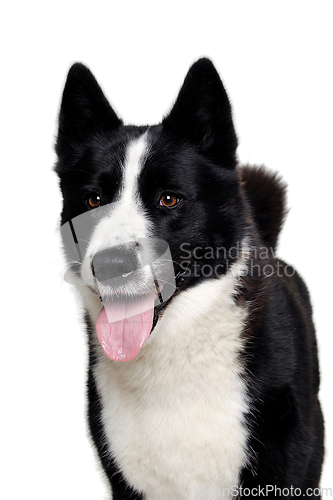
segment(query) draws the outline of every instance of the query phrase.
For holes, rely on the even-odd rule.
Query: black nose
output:
[[[134,271],[137,267],[137,260],[133,251],[123,246],[119,246],[111,249],[104,250],[94,255],[92,262],[92,270],[93,274],[98,281],[103,282],[116,278],[125,277]]]

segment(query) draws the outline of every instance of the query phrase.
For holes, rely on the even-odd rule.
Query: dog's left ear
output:
[[[235,154],[237,146],[237,139],[233,124],[231,106],[226,92],[219,76],[210,59],[202,58],[191,67],[186,77],[177,99],[170,113],[164,119],[162,124],[170,132],[195,144],[201,152],[223,166],[232,169],[235,165]]]
[[[67,78],[63,94],[59,117],[59,128],[56,146],[56,151],[59,157],[66,156],[75,153],[93,137],[102,133],[108,133],[112,132],[119,127],[122,123],[110,105],[95,78],[88,68],[80,63],[75,63],[70,69]]]

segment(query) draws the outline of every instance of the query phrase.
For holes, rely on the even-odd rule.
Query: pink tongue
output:
[[[128,361],[136,357],[150,334],[153,323],[154,311],[154,294],[135,301],[114,301],[107,299],[101,312],[99,313],[96,324],[96,330],[99,341],[106,355],[111,359],[117,361]]]

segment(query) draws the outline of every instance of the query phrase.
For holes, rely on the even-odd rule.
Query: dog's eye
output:
[[[89,207],[94,208],[96,208],[100,206],[101,202],[101,197],[97,194],[91,194],[88,198],[87,200]]]
[[[178,204],[179,202],[179,198],[177,198],[177,196],[171,193],[166,193],[160,197],[159,205],[168,208],[172,208]]]

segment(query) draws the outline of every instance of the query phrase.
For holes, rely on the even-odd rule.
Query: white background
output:
[[[280,241],[279,256],[296,266],[305,279],[311,292],[318,335],[322,374],[321,396],[327,427],[327,456],[321,485],[333,488],[332,427],[332,254],[332,10],[330,1],[185,1],[152,2],[146,1],[72,1],[42,2],[32,0],[7,3],[1,12],[1,200],[2,204],[1,285],[3,291],[1,329],[1,469],[0,496],[6,500],[103,499],[107,496],[88,440],[85,419],[85,375],[87,350],[79,320],[80,314],[69,285],[62,281],[63,265],[59,251],[58,226],[61,200],[56,177],[52,170],[55,160],[53,148],[59,104],[66,74],[71,64],[78,60],[88,65],[101,84],[114,107],[127,123],[142,124],[158,122],[171,106],[190,64],[204,54],[212,59],[220,73],[231,98],[240,141],[239,156],[243,162],[263,163],[280,172],[289,185],[289,215]]]

